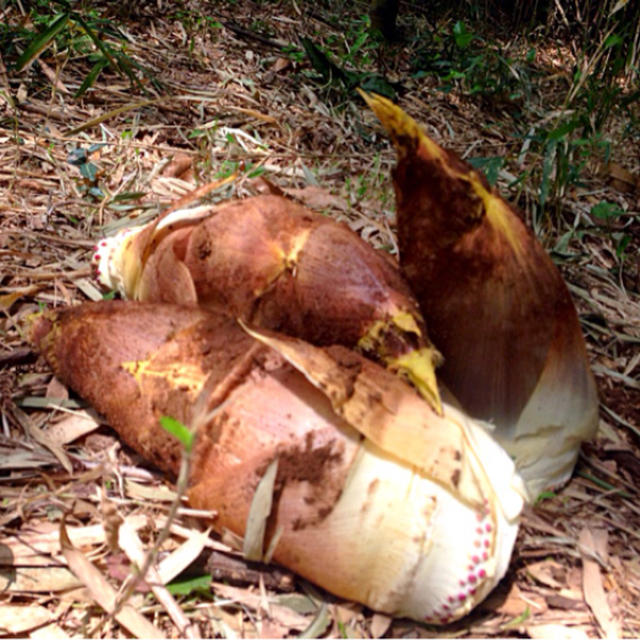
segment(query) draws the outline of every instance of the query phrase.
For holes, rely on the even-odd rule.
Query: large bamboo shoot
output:
[[[237,316],[259,325],[299,337],[318,345],[341,344],[351,347],[358,346],[362,351],[407,376],[437,411],[441,409],[434,369],[441,357],[429,341],[417,302],[390,257],[376,251],[346,226],[282,197],[270,195],[256,197],[215,206],[176,211],[145,226],[127,230],[99,243],[93,259],[100,279],[106,286],[118,289],[124,297],[135,300],[195,305]]]
[[[471,166],[433,141],[411,117],[385,98],[361,93],[391,136],[399,156],[393,175],[397,205],[397,225],[401,268],[419,302],[432,339],[445,357],[439,377],[470,415],[494,423],[496,438],[513,457],[534,498],[545,488],[562,484],[569,478],[578,455],[580,443],[594,435],[598,421],[598,400],[575,307],[563,278],[544,249],[513,209]]]
[[[382,612],[442,624],[466,614],[487,595],[506,571],[514,542],[524,489],[509,457],[479,425],[446,404],[441,416],[391,372],[341,346],[319,348],[285,336],[253,328],[244,331],[234,320],[195,308],[187,309],[170,305],[112,301],[87,304],[40,317],[33,330],[33,339],[58,376],[101,412],[124,441],[162,469],[176,474],[181,456],[180,444],[158,426],[161,415],[169,415],[196,429],[189,497],[193,507],[216,510],[214,525],[219,532],[229,529],[243,537],[255,491],[274,459],[278,461],[271,512],[267,522],[265,547],[279,534],[273,559],[340,596],[356,600]]]

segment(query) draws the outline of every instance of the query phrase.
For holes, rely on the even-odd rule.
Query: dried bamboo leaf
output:
[[[547,624],[530,624],[526,626],[527,633],[535,640],[587,640],[590,636],[582,629],[557,623],[549,623]]]
[[[278,466],[278,461],[276,457],[267,468],[255,491],[248,514],[243,546],[243,555],[247,560],[262,561],[267,520],[271,512],[272,506],[274,489]]]
[[[67,472],[71,474],[74,471],[71,463],[62,446],[51,437],[47,432],[35,425],[29,417],[23,414],[22,424],[26,426],[27,431],[32,438],[51,452],[58,460]],[[13,411],[20,411],[16,407]]]
[[[59,445],[68,444],[76,439],[93,431],[99,427],[100,423],[96,416],[86,411],[70,411],[68,415],[61,420],[49,426],[46,432],[48,436],[51,440]]]
[[[606,553],[606,531],[604,537],[600,535],[603,531],[595,532],[585,527],[580,533],[578,542],[581,548],[583,564],[583,587],[585,599],[596,618],[606,638],[620,638],[622,629],[620,622],[612,613],[605,593],[602,576],[599,564],[591,557]],[[596,538],[600,538],[601,542],[597,542]]]
[[[94,600],[108,613],[113,613],[117,621],[121,624],[138,638],[162,638],[167,637],[135,609],[131,605],[126,603],[121,606],[119,611],[114,610],[119,596],[106,579],[90,561],[88,561],[84,554],[76,549],[71,542],[67,533],[66,526],[63,519],[60,525],[60,543],[63,554],[71,570],[86,587]]]
[[[56,623],[52,623],[31,632],[29,636],[32,640],[66,640],[71,637]]]
[[[192,624],[162,582],[162,578],[153,563],[147,571],[146,575],[140,577],[148,582],[154,595],[163,606],[176,626],[181,636],[189,638],[200,638],[199,628]],[[146,561],[144,547],[135,529],[125,520],[120,527],[118,533],[118,543],[120,547],[135,566],[139,568],[144,566]]]
[[[263,605],[262,596],[246,589],[240,588],[225,584],[216,583],[213,587],[215,592],[218,597],[227,599],[232,603],[236,602],[242,604],[251,609],[257,610]],[[277,604],[277,599],[268,602],[272,615],[289,628],[301,631],[309,626],[309,618],[284,605]]]
[[[0,571],[0,591],[5,592],[14,592],[18,593],[31,592],[36,593],[61,592],[78,587],[84,584],[72,572],[65,568],[57,566],[23,567],[11,567],[1,566]]]
[[[162,584],[167,584],[185,570],[192,562],[196,560],[205,548],[209,538],[209,530],[202,532],[190,530],[187,540],[171,553],[167,556],[158,564],[157,571]]]
[[[10,635],[16,635],[24,633],[32,629],[43,625],[51,621],[53,615],[51,611],[44,607],[36,604],[22,605],[15,605],[4,603],[0,608],[0,633],[7,633]]]

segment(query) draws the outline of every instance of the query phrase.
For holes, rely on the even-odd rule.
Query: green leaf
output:
[[[138,200],[146,195],[146,192],[125,192],[115,196],[111,199],[109,204],[113,204],[119,202],[133,200]]]
[[[544,501],[545,500],[552,499],[556,497],[556,493],[552,491],[542,491],[537,497],[535,501],[535,504],[539,504],[539,503]]]
[[[247,174],[249,178],[254,178],[259,176],[265,173],[266,170],[265,167],[258,167],[254,169],[253,169]]]
[[[461,21],[457,21],[454,25],[453,29],[453,33],[456,44],[459,48],[463,49],[467,48],[470,43],[474,38],[474,34],[468,30],[465,24]]]
[[[395,100],[397,96],[394,88],[383,76],[375,74],[364,74],[360,79],[359,86],[366,92],[373,92],[386,97],[391,100]]]
[[[604,48],[610,48],[619,45],[623,43],[623,38],[617,34],[612,34],[606,38],[604,42]]]
[[[57,35],[64,29],[68,22],[70,17],[70,13],[65,13],[58,16],[49,26],[45,31],[34,38],[16,62],[16,70],[20,71],[33,62],[44,50],[48,48]]]
[[[624,212],[617,204],[606,201],[602,201],[591,208],[590,213],[595,217],[604,220],[608,220],[624,214]]]
[[[364,44],[368,38],[369,34],[364,30],[358,37],[350,49],[349,58],[353,58],[353,57],[359,50]]]
[[[612,235],[613,239],[617,241],[616,250],[616,254],[618,258],[622,258],[625,251],[631,240],[631,236],[627,234],[621,233],[613,233]]]
[[[74,93],[74,97],[77,98],[83,95],[94,83],[96,79],[100,73],[105,67],[109,65],[108,61],[106,59],[102,59],[94,64],[92,68],[84,79],[77,91]]]
[[[314,69],[321,74],[324,82],[330,82],[333,80],[342,80],[345,84],[349,81],[344,71],[329,59],[329,58],[314,42],[307,38],[301,38],[301,43]]]
[[[466,76],[466,74],[455,69],[453,69],[449,71],[449,73],[443,78],[446,82],[446,80],[457,79],[464,79]]]
[[[117,73],[119,69],[108,48],[82,18],[80,15],[75,14],[74,19],[90,38],[98,49],[102,52],[112,70]]]
[[[93,163],[87,162],[79,165],[79,169],[82,176],[90,182],[95,182],[97,173],[97,167]]]
[[[105,195],[102,190],[98,187],[92,186],[88,191],[88,193],[97,199],[102,200],[105,196]],[[78,220],[74,220],[75,223],[78,223]],[[72,220],[71,216],[69,219]]]
[[[571,120],[562,124],[549,132],[548,137],[549,140],[559,140],[565,137],[569,133],[573,131],[579,126],[579,122],[576,120]]]
[[[174,596],[188,596],[193,594],[202,595],[211,595],[211,585],[212,577],[209,573],[204,575],[182,580],[176,580],[166,585],[167,590]]]
[[[527,606],[524,612],[518,616],[514,617],[514,618],[500,627],[503,629],[507,629],[516,627],[520,625],[528,619],[532,615],[528,606]]]
[[[81,166],[87,162],[87,151],[82,148],[75,148],[70,151],[67,156],[67,162],[72,165],[77,166]]]
[[[190,429],[181,422],[180,421],[168,416],[161,416],[159,420],[162,427],[169,433],[178,439],[188,454],[190,453],[193,445],[194,437]]]
[[[470,158],[468,159],[471,165],[476,169],[480,169],[484,172],[488,182],[492,186],[496,184],[500,169],[504,166],[504,158],[497,156],[493,156],[491,157],[482,157]]]
[[[584,471],[577,471],[575,474],[586,479],[592,482],[598,486],[606,490],[619,495],[626,498],[632,498],[630,493]]]

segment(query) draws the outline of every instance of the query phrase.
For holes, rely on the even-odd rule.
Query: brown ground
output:
[[[90,275],[91,248],[97,238],[131,222],[148,220],[169,203],[242,161],[246,168],[262,167],[263,175],[310,207],[343,219],[375,245],[393,249],[393,200],[389,174],[395,158],[372,116],[356,98],[313,81],[307,61],[292,62],[279,48],[305,33],[318,41],[334,35],[337,49],[353,16],[345,10],[337,27],[330,26],[330,13],[291,2],[256,4],[216,4],[205,13],[185,11],[181,21],[155,6],[131,3],[133,14],[110,17],[122,20],[128,56],[152,71],[164,87],[157,89],[145,79],[146,94],[123,77],[105,71],[81,99],[71,97],[91,67],[86,58],[50,48],[24,72],[6,71],[0,58],[0,380],[2,415],[0,442],[0,632],[38,637],[153,635],[159,629],[170,635],[243,636],[413,637],[476,636],[581,637],[640,636],[640,351],[639,190],[592,164],[585,173],[585,183],[565,194],[561,219],[540,224],[542,241],[551,249],[574,224],[579,228],[557,258],[578,306],[602,400],[598,438],[586,445],[571,484],[526,512],[509,574],[488,600],[464,620],[443,629],[383,617],[354,604],[342,602],[279,570],[209,564],[214,576],[213,597],[192,592],[172,599],[137,588],[116,622],[97,604],[130,573],[131,549],[114,550],[109,535],[123,519],[137,531],[145,549],[160,545],[160,561],[183,543],[197,556],[203,547],[228,550],[234,541],[195,536],[205,525],[204,515],[181,509],[165,540],[157,541],[175,495],[167,481],[120,445],[106,425],[97,428],[31,351],[23,333],[27,317],[38,310],[103,297]],[[505,135],[510,115],[503,104],[434,91],[434,80],[411,80],[407,70],[412,44],[381,52],[389,76],[401,78],[406,90],[399,103],[444,144],[465,156],[506,155],[512,175],[541,166],[541,157],[529,152],[516,164],[521,142]],[[565,87],[571,57],[541,48],[540,63],[557,74],[540,84],[539,107],[550,107]],[[613,160],[638,179],[640,159],[616,122],[612,123]],[[600,200],[616,201],[626,212],[613,229],[601,226],[588,212]],[[259,187],[248,169],[232,187],[213,196],[217,199],[252,193]],[[78,148],[89,149],[96,180],[84,179],[68,155]],[[511,194],[529,215],[537,194],[526,181]],[[59,526],[62,514],[77,551],[60,552]],[[615,254],[615,231],[623,231],[632,237],[624,262]],[[12,2],[0,12],[0,23],[17,24],[22,18]],[[403,17],[412,33],[425,28],[424,14]],[[225,24],[211,29],[196,19],[207,14]],[[154,628],[136,626],[139,611]],[[86,558],[100,569],[94,576]]]

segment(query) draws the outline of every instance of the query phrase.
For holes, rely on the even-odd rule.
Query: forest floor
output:
[[[465,619],[444,628],[392,619],[334,597],[279,569],[254,570],[203,557],[222,550],[242,557],[208,531],[205,516],[182,508],[162,546],[160,559],[171,559],[170,576],[190,566],[167,590],[153,596],[140,586],[128,603],[167,636],[246,637],[587,637],[640,635],[640,227],[640,157],[622,118],[612,118],[604,134],[612,141],[610,164],[593,154],[581,168],[581,180],[566,185],[553,215],[536,214],[543,154],[516,132],[549,119],[571,87],[572,52],[552,39],[538,46],[525,116],[520,99],[499,92],[471,95],[456,84],[444,91],[441,76],[415,74],[412,65],[428,33],[451,34],[454,18],[429,16],[426,8],[400,17],[404,41],[374,46],[366,36],[366,2],[341,9],[293,2],[183,3],[169,10],[163,3],[134,3],[115,14],[120,3],[94,3],[92,25],[105,18],[103,39],[124,53],[139,84],[106,67],[81,97],[73,97],[94,64],[82,47],[92,48],[77,25],[68,49],[49,48],[22,72],[0,58],[0,381],[2,420],[0,441],[0,634],[40,637],[125,637],[136,633],[95,603],[118,587],[129,572],[131,557],[108,546],[109,525],[124,520],[139,537],[141,554],[154,544],[175,495],[169,480],[148,467],[56,380],[25,339],[28,316],[42,309],[102,299],[105,293],[91,277],[90,260],[96,240],[122,227],[148,220],[196,188],[239,169],[239,179],[207,197],[218,200],[260,192],[265,178],[307,206],[345,221],[375,246],[395,252],[392,170],[396,155],[373,116],[354,92],[320,79],[300,47],[300,35],[327,46],[340,66],[383,74],[401,86],[396,100],[442,144],[466,158],[502,158],[496,181],[505,196],[518,204],[565,276],[579,312],[602,404],[597,438],[584,445],[572,482],[526,510],[509,572],[493,594]],[[1,23],[35,29],[11,2],[0,11]],[[61,554],[59,532],[62,514],[79,556]],[[513,37],[503,42],[504,52],[527,48]],[[596,215],[601,201],[616,215]],[[172,552],[180,548],[191,560],[182,562]],[[116,26],[120,41],[105,31]]]

